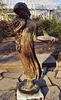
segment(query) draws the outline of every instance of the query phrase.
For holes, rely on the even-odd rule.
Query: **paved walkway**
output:
[[[22,69],[22,66],[20,70],[18,69],[20,68],[15,66],[19,65],[19,66],[21,65],[21,61],[19,59],[18,55],[12,55],[6,56],[8,55],[2,56],[1,54],[0,59],[0,100],[16,100],[17,91],[16,90],[17,82],[22,81],[20,80],[24,81],[22,80],[26,79],[26,75],[25,77],[23,70]],[[45,100],[61,100],[61,65],[60,68],[58,65],[57,67],[56,61],[51,55],[47,54],[37,54],[38,59],[41,66],[42,66],[43,74],[39,81],[36,82],[39,84],[39,85],[41,89],[44,96]],[[3,67],[3,68],[1,67],[2,65]],[[14,57],[14,61],[13,59]],[[15,67],[12,67],[13,66]]]

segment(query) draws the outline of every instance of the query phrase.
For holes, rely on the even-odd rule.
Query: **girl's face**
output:
[[[29,17],[28,13],[25,11],[21,10],[19,14],[19,17],[22,18],[26,19],[26,21]]]

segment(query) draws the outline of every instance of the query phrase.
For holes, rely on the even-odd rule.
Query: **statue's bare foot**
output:
[[[31,89],[34,85],[25,84],[25,85],[20,88],[23,90],[27,90],[27,91]]]
[[[22,89],[27,90],[31,89],[34,85],[34,82],[31,80],[27,80],[27,82],[25,82],[25,83],[22,87]]]

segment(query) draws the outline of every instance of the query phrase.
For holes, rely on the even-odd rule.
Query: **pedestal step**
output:
[[[20,85],[18,86],[17,87],[17,100],[44,100],[44,97],[41,91],[41,88],[38,92],[38,93],[31,95],[30,93],[29,95],[27,94],[21,93],[18,88],[20,86],[21,82],[17,83]]]

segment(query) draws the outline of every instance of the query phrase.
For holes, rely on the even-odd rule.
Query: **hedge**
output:
[[[10,23],[8,21],[2,20],[0,22],[0,41],[4,38],[8,36],[10,36]]]
[[[56,37],[61,35],[61,21],[57,22],[56,19],[49,20],[47,19],[42,19],[40,18],[38,22],[38,33],[39,31],[38,35],[42,35],[43,33],[42,34],[42,29],[46,29],[45,30],[49,35],[54,36]]]

